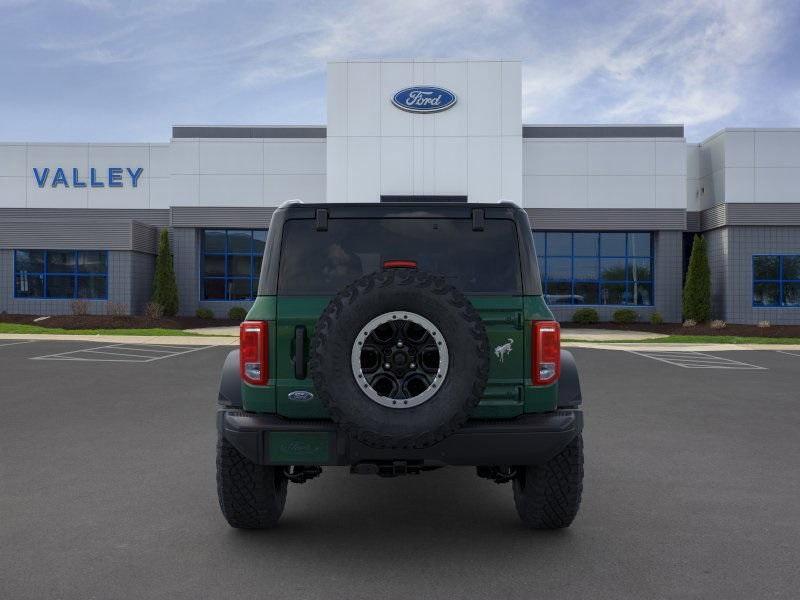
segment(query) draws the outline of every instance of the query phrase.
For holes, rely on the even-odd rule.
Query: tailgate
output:
[[[308,351],[316,322],[330,299],[326,297],[310,296],[306,297],[279,297],[277,301],[275,376],[273,380],[276,386],[277,413],[288,418],[329,418],[328,414],[315,393],[308,369]],[[522,387],[524,374],[525,341],[522,324],[523,301],[521,297],[483,296],[470,298],[484,321],[489,339],[490,378],[483,397],[473,416],[483,418],[506,418],[520,415],[523,411]],[[305,349],[299,370],[294,367],[298,341]],[[301,392],[311,392],[312,396]]]

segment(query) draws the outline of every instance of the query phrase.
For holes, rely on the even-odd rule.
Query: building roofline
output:
[[[787,133],[800,132],[800,127],[727,127],[717,131],[699,142],[701,146],[724,134],[730,132],[783,132]]]
[[[524,124],[522,134],[523,138],[684,138],[684,124],[600,124],[578,125],[560,125],[546,124],[542,125]]]
[[[275,138],[322,139],[326,137],[327,128],[323,125],[218,125],[211,126],[207,125],[174,125],[172,129],[172,139],[225,138],[241,138],[258,139]]]

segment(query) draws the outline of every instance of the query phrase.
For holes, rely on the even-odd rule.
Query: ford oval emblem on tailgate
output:
[[[313,393],[303,390],[296,391],[288,392],[288,400],[295,402],[307,402],[312,401],[314,397]]]
[[[432,86],[415,86],[403,89],[395,93],[392,99],[392,103],[397,107],[406,111],[420,113],[431,113],[443,111],[452,107],[457,101],[456,95],[452,92],[443,88]]]

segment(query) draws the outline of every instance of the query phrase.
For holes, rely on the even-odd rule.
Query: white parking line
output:
[[[776,352],[787,355],[798,357],[800,357],[800,353],[796,353],[785,351],[777,350]]]
[[[206,349],[214,347],[215,346],[203,346],[201,347],[196,347],[191,349],[180,352],[174,353],[170,355],[152,358],[149,362],[163,359],[195,352]]]
[[[114,362],[147,363],[174,357],[214,347],[215,346],[169,346],[170,350],[137,346],[130,344],[109,344],[104,345],[31,358],[34,360],[56,360],[94,362]],[[120,358],[105,358],[103,357],[115,356]]]
[[[143,347],[132,346],[117,345],[113,348],[120,350],[134,350],[138,352],[150,353],[165,354],[170,354],[173,350],[156,349],[152,349]]]
[[[37,340],[26,340],[22,341],[13,341],[5,343],[0,343],[0,347],[15,346],[13,345],[27,344],[32,343]]]
[[[143,359],[150,358],[146,355],[134,354],[119,352],[118,353],[114,347],[115,352],[111,352],[103,350],[83,350],[79,352],[94,354],[98,354],[118,356],[125,356],[138,358]]]
[[[768,370],[760,366],[733,360],[712,355],[701,352],[645,352],[629,350],[628,352],[647,358],[666,363],[671,365],[689,369],[716,369],[739,370]]]

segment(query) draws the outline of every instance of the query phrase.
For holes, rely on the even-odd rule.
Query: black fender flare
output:
[[[578,372],[574,357],[571,352],[565,350],[561,350],[561,362],[559,383],[558,390],[558,408],[574,408],[582,405],[582,399]]]
[[[224,406],[239,408],[243,407],[241,395],[241,382],[239,368],[239,349],[230,352],[227,356],[223,365],[219,387],[218,399],[218,403]]]

